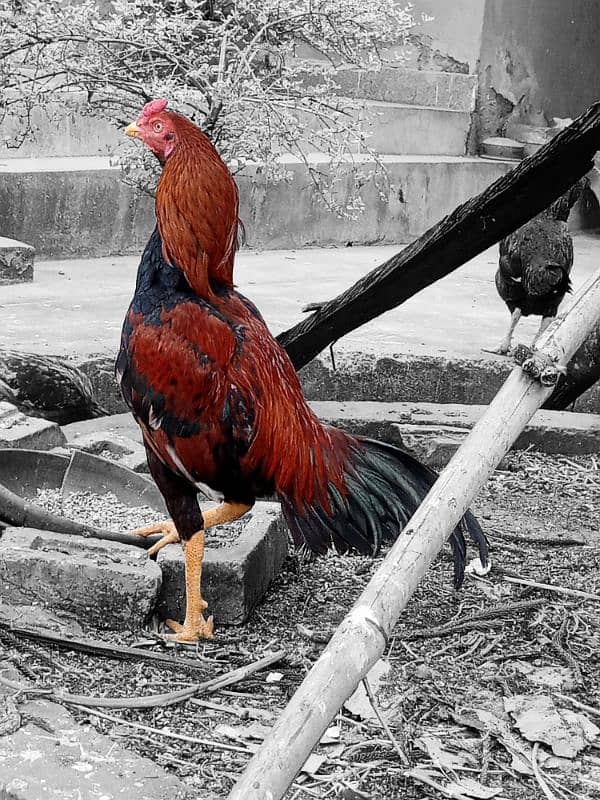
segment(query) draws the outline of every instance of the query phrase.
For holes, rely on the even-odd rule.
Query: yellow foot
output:
[[[173,620],[167,619],[166,623],[174,632],[174,634],[165,634],[164,639],[168,641],[173,641],[185,643],[191,643],[196,642],[200,639],[214,639],[214,628],[213,617],[211,616],[206,620],[201,616],[197,623],[189,623],[186,621],[183,625]]]
[[[176,528],[172,521],[165,521],[149,525],[131,532],[135,535],[145,537],[157,534],[162,534],[161,540],[159,540],[147,550],[148,555],[154,555],[166,545],[179,542],[180,538]]]

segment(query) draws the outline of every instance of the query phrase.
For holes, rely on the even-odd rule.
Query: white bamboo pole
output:
[[[600,316],[600,271],[577,295],[567,313],[555,320],[540,339],[531,360],[514,369],[485,413],[445,469],[394,545],[352,609],[339,626],[326,648],[291,700],[260,749],[253,757],[229,796],[229,800],[280,800],[339,709],[385,650],[388,636],[430,564],[484,483],[553,388],[530,375],[538,372],[546,382],[557,376],[556,367],[567,363]]]

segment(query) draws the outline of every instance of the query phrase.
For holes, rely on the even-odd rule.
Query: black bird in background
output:
[[[567,219],[574,204],[578,200],[587,184],[587,178],[582,178],[549,207],[500,242],[500,253],[499,266],[495,276],[495,282],[499,294],[506,304],[511,314],[511,320],[507,333],[498,347],[493,352],[504,355],[509,352],[513,333],[521,316],[537,315],[542,317],[533,345],[556,315],[558,308],[566,293],[571,291],[570,273],[573,265],[573,242],[567,226]]]

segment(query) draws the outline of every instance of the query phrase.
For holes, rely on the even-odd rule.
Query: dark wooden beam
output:
[[[336,298],[324,304],[316,313],[279,335],[278,340],[286,349],[297,370],[305,365],[327,346],[370,320],[399,305],[424,288],[448,274],[522,225],[558,198],[574,183],[592,168],[594,154],[600,147],[600,103],[596,103],[540,150],[522,161],[510,172],[496,181],[479,195],[467,201],[399,253],[368,274]]]

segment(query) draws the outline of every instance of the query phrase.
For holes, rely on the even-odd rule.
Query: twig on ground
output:
[[[526,536],[521,534],[515,533],[500,532],[495,530],[492,535],[507,541],[527,545],[574,546],[585,546],[589,543],[585,538],[568,536],[563,538],[556,536],[549,537],[531,536]]]
[[[71,638],[48,632],[42,632],[16,627],[0,621],[0,629],[9,633],[13,636],[32,640],[65,649],[77,651],[119,660],[141,660],[155,663],[161,667],[181,671],[197,671],[206,669],[206,665],[199,662],[202,656],[195,660],[179,657],[175,658],[166,654],[150,652],[137,648],[105,643],[93,640]]]
[[[595,716],[600,716],[600,708],[588,705],[581,702],[567,695],[558,692],[554,692],[554,696],[560,699],[565,700],[569,702],[577,708]]]
[[[504,575],[503,580],[510,583],[566,595],[567,596],[572,596],[590,600],[600,602],[600,595],[580,590],[572,589],[567,587],[537,582],[530,579],[517,578]]]
[[[405,640],[446,636],[458,632],[463,632],[479,625],[483,622],[488,624],[480,627],[489,627],[493,625],[502,623],[502,619],[497,619],[539,606],[545,603],[544,599],[536,599],[520,601],[490,608],[470,615],[459,622],[414,631],[404,636]]]
[[[453,792],[449,792],[442,784],[432,779],[424,770],[416,769],[405,771],[404,775],[428,786],[443,794],[444,796],[453,798],[453,800],[470,800],[463,794]]]
[[[542,774],[537,761],[537,755],[539,748],[539,742],[535,742],[532,749],[531,762],[532,769],[536,780],[542,791],[548,800],[557,800],[556,795],[551,791]]]
[[[466,659],[475,654],[475,653],[479,648],[484,640],[484,635],[480,634],[475,637],[474,643],[467,650],[460,654],[455,657],[455,661]]]
[[[479,659],[483,659],[501,642],[504,637],[503,633],[499,634],[494,639],[483,648],[479,654]]]
[[[142,697],[93,697],[52,690],[49,690],[49,696],[55,701],[80,706],[118,709],[123,708],[147,708],[164,707],[184,701],[197,694],[210,693],[243,680],[256,672],[265,668],[281,660],[286,656],[285,650],[280,650],[255,662],[199,684],[194,685],[173,692]],[[31,687],[0,677],[0,682],[15,689],[25,691],[37,691]]]
[[[555,633],[552,638],[552,644],[555,650],[571,669],[574,674],[574,686],[582,686],[584,682],[580,666],[578,662],[573,655],[567,648],[567,642],[563,646],[563,642],[566,638],[568,619],[568,612],[565,608],[563,611],[563,618],[560,627]]]
[[[200,744],[206,747],[252,755],[252,751],[249,749],[223,743],[210,739],[206,739],[188,736],[167,731],[149,726],[122,718],[113,716],[89,707],[75,705],[74,707],[83,712],[112,722],[121,725],[125,725],[145,732],[154,736],[156,735],[192,744]]]
[[[376,700],[367,677],[363,677],[363,683],[368,699],[379,722],[389,738],[393,746],[401,761],[405,766],[409,766],[410,762],[406,754],[396,739],[393,733],[381,714],[377,705]]]

